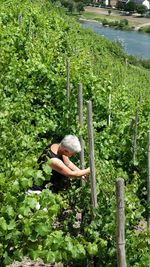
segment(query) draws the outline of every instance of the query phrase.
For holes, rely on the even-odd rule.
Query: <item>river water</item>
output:
[[[105,37],[110,40],[115,41],[119,41],[127,54],[136,56],[143,59],[150,59],[150,34],[141,33],[136,31],[127,31],[117,30],[109,27],[105,27],[100,24],[100,23],[88,21],[81,21],[83,27],[92,29],[95,32],[100,35]]]

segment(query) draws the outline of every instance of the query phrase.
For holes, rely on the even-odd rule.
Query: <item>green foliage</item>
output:
[[[82,2],[78,2],[76,6],[77,11],[80,13],[84,11],[84,4]]]
[[[125,3],[121,1],[118,1],[116,5],[116,8],[120,10],[124,10],[125,6]]]
[[[142,15],[145,14],[148,9],[146,6],[141,4],[142,5],[137,5],[137,9],[136,7],[137,13],[138,13]]]
[[[120,22],[121,25],[123,26],[127,26],[128,24],[128,20],[126,19],[122,19]]]
[[[112,12],[110,8],[108,11],[109,16],[110,14],[111,16],[111,12]]]
[[[143,235],[148,236],[146,232],[138,236],[138,243],[134,228],[146,214],[146,189],[145,185],[146,169],[146,153],[147,131],[149,127],[150,97],[149,99],[150,80],[149,71],[142,67],[133,65],[133,61],[126,65],[126,56],[121,47],[98,36],[89,30],[85,30],[74,20],[70,17],[66,16],[61,8],[57,8],[47,0],[29,1],[10,0],[1,2],[1,56],[0,121],[1,144],[0,151],[0,207],[1,211],[0,224],[0,247],[1,265],[10,264],[14,259],[21,260],[24,255],[34,259],[40,257],[46,262],[60,261],[73,264],[78,262],[79,266],[88,258],[89,260],[94,256],[102,266],[112,266],[116,265],[115,238],[116,225],[115,216],[115,179],[120,176],[125,179],[126,187],[126,217],[127,249],[129,266],[136,266],[144,261],[147,266],[148,259],[147,242]],[[77,181],[72,181],[70,190],[64,194],[52,194],[50,181],[51,169],[45,164],[44,174],[38,169],[37,160],[43,149],[47,144],[58,140],[66,134],[73,133],[79,135],[81,130],[78,124],[77,105],[77,85],[79,81],[83,83],[84,109],[84,124],[82,132],[85,143],[85,161],[88,165],[88,154],[86,116],[86,101],[91,99],[93,106],[93,119],[95,143],[95,161],[97,182],[98,206],[94,219],[92,218],[89,182],[83,189]],[[46,179],[49,179],[49,189],[44,190],[40,195],[30,195],[28,190],[32,184],[34,178],[39,185]],[[138,104],[139,118],[136,155],[136,162],[133,162],[133,147],[135,135],[135,112]],[[71,95],[69,104],[66,95],[66,58],[70,63],[70,75]],[[76,212],[81,212],[83,216],[80,227],[76,227]],[[111,92],[112,99],[111,108],[108,100]],[[109,113],[111,117],[111,125],[107,124]],[[62,218],[69,209],[71,209],[71,213]],[[141,248],[137,251],[137,244],[140,244],[141,238]],[[140,94],[142,98],[139,103]]]
[[[78,1],[69,0],[71,1],[67,0],[62,0],[61,3],[61,5],[67,9],[70,13],[72,13],[76,11],[76,12],[80,13],[84,11],[84,7],[86,3],[85,3],[81,1],[76,0]]]
[[[136,10],[137,6],[138,5],[134,2],[131,1],[127,2],[124,8],[125,11],[127,11],[131,12]]]
[[[103,18],[102,23],[104,26],[110,25],[108,26],[113,27],[117,29],[129,30],[130,29],[128,25],[128,20],[127,19],[123,19],[119,21],[115,21],[111,20],[112,21],[105,19],[104,20]]]
[[[136,66],[142,67],[141,66],[145,68],[146,69],[150,70],[150,60],[146,60],[135,57],[130,55],[129,57],[128,55],[128,62],[133,65]],[[149,75],[149,72],[145,72],[145,74]]]
[[[150,256],[148,247],[150,242],[149,237],[149,231],[142,231],[138,230],[133,233],[127,233],[128,238],[127,242],[127,246],[128,248],[128,242],[130,242],[130,248],[131,246],[130,252],[127,248],[127,253],[129,255],[130,263],[127,258],[127,263],[129,266],[140,267],[149,266],[150,262]],[[136,250],[139,253],[135,253]],[[144,249],[144,253],[142,253],[143,251]]]
[[[139,30],[139,31],[147,33],[150,33],[150,26],[144,26],[146,27],[141,27]]]

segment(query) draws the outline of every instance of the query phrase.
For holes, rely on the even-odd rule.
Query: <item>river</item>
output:
[[[115,41],[119,41],[127,54],[136,56],[143,59],[150,59],[150,34],[142,33],[141,33],[137,31],[126,31],[118,30],[109,27],[105,27],[100,24],[100,23],[89,21],[79,21],[82,23],[83,27],[92,29],[95,32],[100,35],[105,37],[110,40]]]

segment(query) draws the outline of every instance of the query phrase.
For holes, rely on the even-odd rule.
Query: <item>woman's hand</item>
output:
[[[87,182],[87,178],[89,178],[85,175],[83,176],[81,176],[81,178],[82,180]]]
[[[84,175],[80,178],[84,181],[87,181],[88,179],[88,177],[90,173],[90,167],[89,167],[86,169],[87,173],[87,174]]]
[[[87,173],[85,174],[88,175],[90,174],[90,168],[89,166],[86,170]]]

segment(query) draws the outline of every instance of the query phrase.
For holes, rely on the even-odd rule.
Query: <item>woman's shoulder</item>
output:
[[[58,143],[53,143],[55,144],[51,144],[49,147],[50,150],[56,154],[57,154],[58,149],[59,145]]]

